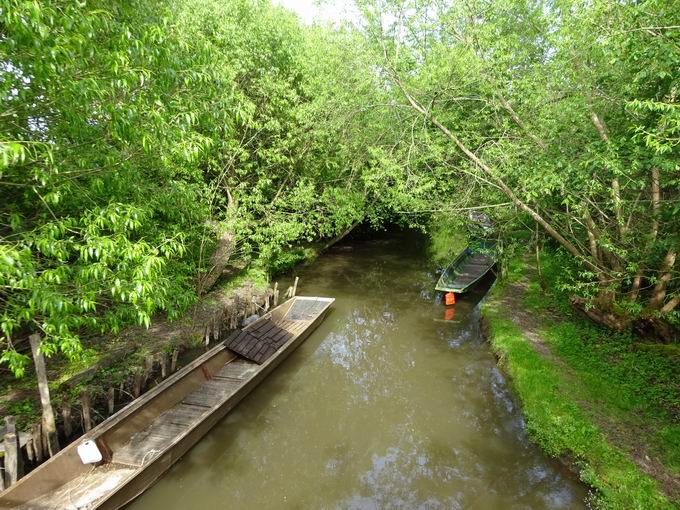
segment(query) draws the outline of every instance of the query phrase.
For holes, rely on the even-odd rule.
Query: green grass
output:
[[[27,431],[32,424],[40,420],[41,414],[40,404],[31,398],[26,398],[9,404],[7,410],[7,414],[11,416],[15,416],[17,420],[17,428],[22,431]]]
[[[680,375],[676,358],[662,350],[636,348],[635,339],[629,335],[615,335],[589,322],[572,311],[565,296],[558,291],[559,260],[544,256],[542,261],[547,293],[541,290],[537,282],[531,281],[522,303],[540,316],[550,310],[551,318],[542,318],[542,337],[569,370],[536,352],[517,326],[497,307],[493,298],[485,305],[484,314],[489,323],[491,343],[512,380],[523,407],[529,434],[548,454],[570,459],[580,471],[581,478],[596,490],[597,507],[611,509],[653,509],[674,508],[659,489],[656,482],[638,468],[623,451],[610,443],[598,426],[591,411],[603,412],[615,420],[621,418],[622,423],[638,423],[649,431],[656,450],[671,473],[678,472],[680,455],[680,428],[677,424],[677,416]],[[523,264],[515,262],[509,272],[514,278]],[[494,294],[503,294],[505,287],[501,285],[494,289]],[[592,406],[589,410],[582,407],[584,402]]]
[[[262,290],[266,289],[269,283],[267,270],[259,267],[249,266],[236,275],[230,278],[220,285],[220,289],[227,292],[232,291],[241,287],[248,283],[252,284],[255,289]]]
[[[680,477],[680,384],[680,364],[675,346],[652,346],[638,343],[631,333],[617,334],[584,319],[569,306],[567,297],[559,289],[560,262],[558,256],[547,252],[543,257],[543,271],[547,292],[542,291],[536,282],[531,282],[524,298],[525,305],[541,313],[549,309],[557,312],[563,321],[544,320],[543,336],[553,352],[558,355],[574,370],[586,388],[582,397],[606,407],[607,411],[615,415],[633,416],[650,431],[650,436],[659,455],[668,468]]]

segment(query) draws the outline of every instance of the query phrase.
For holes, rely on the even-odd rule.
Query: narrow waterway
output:
[[[133,509],[375,509],[417,508],[476,509],[585,509],[586,489],[558,463],[546,457],[526,439],[522,416],[479,330],[479,302],[486,289],[481,288],[456,304],[453,320],[443,321],[444,307],[434,302],[435,267],[428,259],[424,238],[408,233],[339,245],[302,272],[299,294],[336,297],[334,308],[323,324],[284,363],[142,497],[129,506]]]

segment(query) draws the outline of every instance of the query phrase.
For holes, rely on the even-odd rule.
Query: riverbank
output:
[[[83,339],[84,356],[73,362],[57,354],[49,360],[48,373],[52,403],[57,413],[57,426],[63,444],[101,421],[118,410],[200,354],[242,322],[244,318],[273,303],[273,291],[263,270],[244,269],[225,281],[189,308],[181,319],[170,320],[163,316],[156,316],[149,328],[130,327],[118,332]],[[2,390],[0,394],[0,415],[15,415],[20,430],[33,431],[38,437],[41,412],[35,378],[32,373],[21,379],[14,378],[10,372],[2,373]],[[28,462],[43,458],[42,452],[34,453],[29,447]],[[84,407],[90,407],[89,411],[84,412]]]
[[[547,252],[541,259],[543,287],[532,260],[518,260],[511,264],[506,280],[496,285],[482,309],[488,337],[501,365],[509,375],[522,405],[530,437],[548,454],[563,459],[578,472],[582,480],[594,489],[593,499],[596,507],[616,509],[652,509],[675,508],[680,501],[680,373],[676,351],[640,343],[630,334],[618,335],[596,326],[570,308],[567,295],[560,291],[557,278],[559,261]]]

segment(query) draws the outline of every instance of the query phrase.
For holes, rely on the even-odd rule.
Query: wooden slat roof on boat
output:
[[[238,335],[231,339],[225,344],[229,349],[254,362],[261,364],[271,356],[294,335],[290,332],[269,320],[261,323],[258,327],[245,331],[241,331]]]
[[[301,333],[326,305],[326,301],[304,300],[298,300],[293,305],[284,318],[275,323],[271,320],[258,321],[250,328],[242,330],[239,334],[232,337],[225,342],[226,347],[240,355],[259,364],[263,363],[275,353],[292,338]]]

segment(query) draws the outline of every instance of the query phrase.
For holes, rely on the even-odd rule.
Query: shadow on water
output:
[[[526,437],[522,416],[479,330],[479,304],[494,279],[489,278],[456,303],[453,321],[443,321],[444,307],[435,300],[436,269],[428,260],[424,239],[409,232],[338,246],[301,271],[300,294],[333,296],[337,300],[329,317],[287,360],[131,508],[343,508],[358,509],[398,508],[561,509],[584,508],[585,488],[559,464],[545,457]]]

